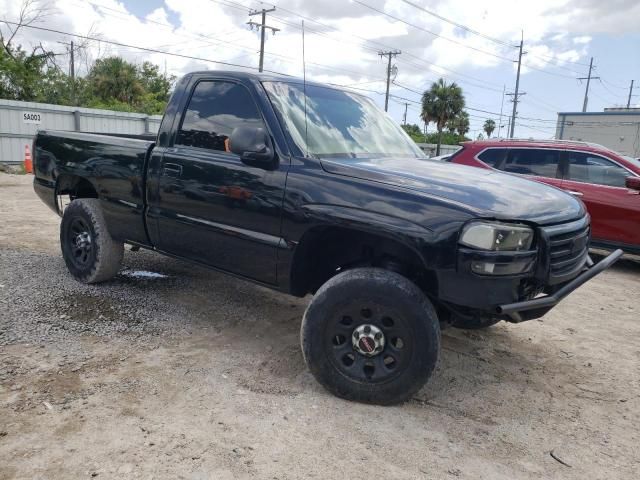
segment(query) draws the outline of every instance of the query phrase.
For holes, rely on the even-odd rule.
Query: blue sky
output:
[[[601,80],[592,80],[589,111],[600,111],[606,107],[626,104],[630,79],[637,80],[632,104],[640,104],[640,35],[637,23],[640,13],[639,0],[538,0],[534,2],[522,0],[355,0],[275,0],[276,12],[269,14],[268,23],[281,29],[276,36],[268,35],[264,68],[301,77],[302,71],[301,21],[304,16],[307,30],[305,50],[308,78],[358,88],[382,106],[386,65],[377,54],[378,49],[397,48],[403,52],[395,61],[399,71],[391,94],[411,100],[407,121],[418,124],[420,95],[410,90],[421,92],[440,76],[463,87],[472,118],[470,135],[476,136],[487,117],[498,121],[504,85],[508,93],[514,90],[516,49],[504,45],[516,44],[523,30],[526,54],[521,82],[522,100],[518,110],[520,119],[516,124],[516,136],[551,138],[558,111],[581,111],[585,85],[575,78],[586,75],[591,55]],[[177,76],[196,69],[227,68],[215,63],[111,45],[112,41],[184,55],[254,67],[258,64],[259,37],[246,26],[249,10],[273,5],[251,0],[47,0],[54,10],[39,25],[68,33],[62,35],[24,29],[17,39],[21,44],[58,46],[58,41],[73,39],[72,34],[90,35],[106,42],[87,42],[87,61],[115,53],[136,62],[151,60]],[[0,0],[0,9],[8,19],[16,19],[20,1]],[[404,111],[403,99],[392,98],[389,114],[401,122]],[[477,35],[420,10],[426,9],[483,35]],[[503,108],[505,125],[513,107],[506,97]]]

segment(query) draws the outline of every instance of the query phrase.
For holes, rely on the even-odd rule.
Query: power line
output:
[[[0,19],[0,22],[20,27],[44,31],[57,34],[71,36],[87,40],[128,48],[154,53],[201,61],[211,63],[247,69],[255,70],[255,67],[248,66],[235,63],[209,59],[201,57],[169,52],[161,50],[118,42],[103,39],[91,36],[72,33],[44,27],[40,27],[33,25],[28,25],[10,21],[4,19]],[[287,75],[280,72],[268,70],[265,71],[276,74]]]
[[[369,5],[359,0],[353,0],[354,2],[388,17],[424,32],[466,48],[497,58],[501,60],[510,62],[513,60],[504,56],[465,44],[456,40],[439,34],[414,24]],[[458,27],[501,45],[513,48],[518,47],[489,36],[446,18],[406,0],[400,0],[420,10]],[[565,78],[574,78],[576,77],[548,71],[527,65],[530,69]],[[572,72],[576,74],[581,74],[567,67],[553,63],[552,61],[541,58],[536,55],[531,55],[540,59],[546,63]]]
[[[512,48],[518,48],[518,45],[514,45],[510,43],[488,35],[457,22],[442,16],[434,12],[412,2],[408,0],[401,0],[402,2],[443,21],[475,35],[502,46]],[[573,62],[566,60],[565,61],[549,56],[541,54],[535,55],[530,55],[558,68],[562,68],[577,74],[581,74],[581,73],[559,64],[553,62],[555,61],[571,63],[582,66],[587,66],[577,62]]]
[[[537,71],[545,74],[562,78],[566,78],[575,80],[577,78],[576,77],[569,75],[559,73],[550,71],[535,67],[527,63],[522,63],[524,64],[522,65],[531,70]],[[573,72],[576,73],[581,74],[578,72]]]
[[[609,81],[605,78],[600,79],[605,83],[612,87],[624,90],[626,91],[628,87],[627,86],[623,86],[617,85]]]
[[[309,18],[305,16],[282,7],[278,7],[280,11],[283,11],[312,22],[341,34],[361,40],[361,42],[347,42],[358,46],[367,51],[376,52],[381,49],[386,50],[393,50],[396,48],[386,44],[365,38],[356,34],[344,32],[334,27]],[[491,91],[499,92],[502,91],[490,87],[486,84],[499,86],[499,84],[482,79],[447,68],[428,61],[407,51],[402,54],[424,65],[428,65],[430,69],[434,68],[448,72],[455,76],[468,78],[481,83],[474,83],[468,80],[457,78],[459,82],[468,84],[480,88]],[[341,43],[346,41],[343,39],[337,39],[330,36],[325,32],[306,29],[307,32],[327,38],[335,42]],[[407,60],[399,59],[399,63],[412,66],[417,70],[423,71],[424,67],[410,62]],[[299,25],[286,21],[275,15],[271,16],[284,24],[296,28],[300,28]],[[442,76],[448,76],[439,72],[432,72]],[[219,2],[222,0],[209,0],[213,2]],[[373,45],[368,47],[367,43]],[[237,3],[233,2],[237,5],[242,5]]]
[[[464,25],[444,17],[440,15],[435,12],[431,11],[408,0],[400,0],[403,2],[419,10],[428,14],[445,22],[453,25],[461,29],[486,39],[500,45],[513,48],[517,48],[517,45],[513,45],[509,43],[487,35],[473,29]]]
[[[626,97],[625,93],[616,93],[609,89],[602,79],[598,77],[599,82],[602,88],[605,90],[615,98],[619,98],[619,97],[623,98]]]
[[[395,48],[377,41],[367,39],[355,34],[344,32],[332,26],[323,23],[282,7],[278,7],[280,11],[286,12],[319,25],[343,35],[362,40],[361,42],[347,42],[358,46],[364,50],[373,52],[377,52],[381,49],[388,50],[394,50]],[[446,71],[458,77],[463,77],[475,80],[481,83],[475,83],[469,80],[458,78],[457,81],[479,88],[491,91],[500,92],[500,90],[489,87],[487,84],[494,84],[485,80],[450,69],[425,60],[408,52],[403,52],[403,54],[422,64],[427,65],[433,71],[433,68]],[[225,5],[244,10],[250,10],[249,7],[231,0],[209,0],[209,1]],[[305,32],[321,36],[335,42],[342,43],[347,40],[333,38],[325,32],[310,29],[305,25]],[[298,29],[301,27],[296,23],[289,22],[274,14],[270,16],[283,24]],[[423,72],[425,67],[399,58],[400,63],[411,66],[417,70]],[[315,65],[319,67],[331,70],[332,68],[308,61],[307,64]],[[333,68],[333,70],[354,73],[344,69]],[[381,48],[375,48],[366,44],[376,45]],[[440,72],[434,72],[439,75],[447,77]],[[358,75],[366,75],[360,72],[357,72]],[[282,58],[292,58],[282,56]]]
[[[363,2],[359,0],[352,0],[356,3],[402,23],[441,39],[445,40],[458,45],[478,52],[487,55],[506,61],[511,62],[512,59],[468,45],[453,39],[446,37],[422,27],[409,22]]]

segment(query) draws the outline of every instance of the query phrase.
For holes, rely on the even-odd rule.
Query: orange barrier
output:
[[[29,173],[33,174],[33,164],[30,149],[28,145],[25,145],[24,166],[26,172]]]

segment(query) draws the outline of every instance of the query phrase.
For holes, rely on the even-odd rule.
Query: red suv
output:
[[[640,160],[621,155],[600,145],[581,142],[546,140],[526,140],[505,139],[467,142],[462,144],[463,148],[449,158],[450,162],[521,175],[562,189],[582,200],[591,214],[593,246],[609,249],[620,248],[629,253],[640,254]]]

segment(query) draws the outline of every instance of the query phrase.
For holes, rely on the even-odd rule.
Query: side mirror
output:
[[[625,181],[625,184],[628,189],[635,190],[640,192],[640,177],[627,177]]]
[[[264,128],[249,126],[235,127],[229,138],[229,148],[231,152],[239,155],[242,161],[250,165],[263,167],[268,166],[273,163],[275,156],[274,150],[268,135]]]

